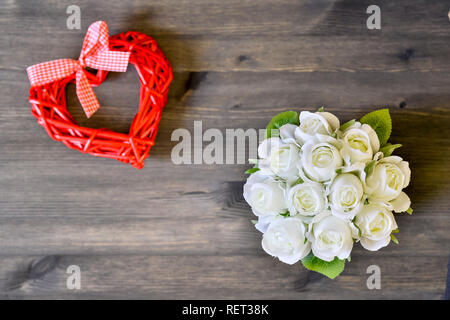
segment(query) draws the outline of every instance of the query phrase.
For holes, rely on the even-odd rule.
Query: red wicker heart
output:
[[[148,157],[150,148],[153,146],[161,116],[162,110],[166,103],[169,85],[173,78],[171,66],[154,39],[142,33],[131,31],[109,37],[109,49],[116,51],[126,51],[131,52],[129,62],[134,65],[139,75],[141,87],[139,109],[133,120],[128,134],[118,133],[108,129],[95,129],[79,126],[67,109],[66,103],[65,90],[68,83],[75,82],[75,75],[41,86],[31,87],[29,100],[32,106],[32,113],[36,117],[38,124],[45,128],[50,137],[55,140],[63,142],[67,147],[97,156],[115,159],[141,169],[144,165],[144,160]],[[95,76],[87,71],[86,74],[92,86],[99,86],[104,80],[109,72],[97,69]]]

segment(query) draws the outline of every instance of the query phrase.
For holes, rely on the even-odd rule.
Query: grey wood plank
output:
[[[102,19],[108,22],[112,32],[121,32],[125,30],[135,29],[159,36],[176,35],[231,35],[242,34],[251,36],[264,34],[273,36],[314,34],[319,35],[360,35],[369,36],[375,33],[366,29],[366,8],[373,3],[369,0],[351,1],[337,0],[260,0],[256,2],[249,0],[230,0],[225,2],[220,0],[196,0],[190,1],[168,0],[153,2],[145,0],[136,0],[132,2],[100,0],[80,0],[75,3],[81,8],[82,28],[86,29],[91,22]],[[395,1],[378,0],[377,4],[382,10],[382,33],[387,36],[400,35],[419,37],[426,37],[430,35],[448,35],[448,1],[436,0]],[[67,6],[73,4],[55,0],[41,1],[37,4],[26,0],[10,0],[1,2],[0,23],[7,34],[16,33],[16,25],[10,22],[21,18],[21,32],[39,34],[47,32],[52,34],[77,33],[65,29],[67,16],[66,11]]]
[[[259,73],[245,72],[212,72],[196,73],[178,72],[170,88],[168,105],[164,110],[163,124],[159,130],[166,134],[179,127],[192,126],[194,120],[203,120],[206,127],[213,125],[218,128],[237,127],[264,127],[267,122],[275,113],[288,109],[313,109],[323,105],[338,114],[342,121],[361,116],[366,112],[382,106],[389,107],[394,117],[398,116],[397,126],[408,125],[403,123],[404,117],[411,121],[423,121],[418,115],[426,116],[434,125],[424,124],[427,130],[432,130],[431,134],[439,138],[439,130],[447,130],[446,121],[448,116],[449,98],[448,88],[450,80],[446,72],[421,73],[409,72],[390,73],[376,72],[335,73],[331,72],[308,73],[272,72]],[[96,127],[108,127],[125,133],[137,108],[137,99],[139,88],[136,72],[132,70],[124,74],[113,74],[99,87],[94,89],[103,107],[89,120],[84,116],[74,92],[74,86],[70,85],[67,92],[69,109],[74,116],[81,124]],[[19,132],[36,130],[27,100],[26,92],[29,87],[25,73],[11,71],[2,71],[6,78],[0,80],[1,88],[7,93],[2,98],[3,110],[0,128],[5,131],[12,130]],[[9,134],[6,139],[20,139],[30,137]],[[417,139],[421,136],[417,130],[411,131],[407,133]],[[24,125],[17,126],[16,121],[23,122]]]
[[[433,37],[422,39],[404,37],[392,38],[380,35],[372,37],[328,36],[294,35],[277,37],[273,39],[265,36],[208,37],[166,37],[157,39],[161,47],[176,71],[249,71],[253,72],[272,71],[311,72],[336,72],[381,71],[391,72],[410,71],[420,72],[443,71],[448,72],[447,54],[449,50],[448,36]],[[82,33],[76,36],[50,37],[42,49],[42,39],[35,34],[18,34],[14,36],[16,40],[11,43],[0,42],[3,47],[10,47],[7,51],[0,52],[0,66],[4,69],[24,71],[27,66],[60,58],[77,58],[80,52]],[[49,53],[45,48],[55,48]]]
[[[83,30],[66,30],[65,25],[65,9],[67,4],[57,1],[46,1],[36,5],[29,5],[27,1],[5,2],[0,18],[4,37],[0,38],[0,45],[8,49],[0,52],[0,69],[23,70],[29,65],[58,58],[77,57],[85,31],[89,23],[101,17],[111,20],[111,33],[132,29],[154,35],[177,71],[265,71],[269,70],[299,72],[331,71],[335,72],[374,71],[448,71],[447,54],[450,49],[446,1],[401,1],[397,2],[381,1],[379,5],[383,8],[383,31],[368,31],[365,24],[367,2],[337,1],[280,1],[266,0],[255,3],[251,1],[211,1],[181,2],[173,0],[148,5],[146,1],[138,1],[132,6],[124,2],[85,1],[79,5],[83,8]],[[22,28],[19,33],[14,20],[20,17]],[[104,6],[111,8],[105,13]]]
[[[342,299],[402,299],[406,297],[413,299],[442,299],[444,292],[447,256],[419,256],[408,254],[403,255],[401,259],[396,255],[387,255],[379,252],[366,259],[362,257],[362,253],[358,249],[349,265],[339,278],[331,280],[321,275],[308,271],[297,265],[290,266],[276,261],[267,256],[233,256],[229,257],[194,255],[162,256],[126,255],[86,256],[12,256],[0,257],[0,286],[7,297],[11,299],[122,299],[248,299],[250,295],[252,299],[326,299],[338,297]],[[79,265],[81,272],[81,290],[68,290],[66,286],[67,275],[66,270],[69,265]],[[381,290],[369,290],[366,285],[367,278],[366,269],[373,264],[379,265],[381,272]]]
[[[29,216],[14,218],[8,216],[0,218],[2,224],[0,229],[2,246],[0,254],[79,254],[86,253],[93,254],[118,253],[185,254],[234,255],[245,254],[250,255],[263,254],[260,243],[261,234],[253,228],[250,219],[254,218],[242,202],[234,208],[217,211],[209,210],[194,217],[176,217],[164,218],[157,215],[153,217],[117,216],[107,217],[79,215],[67,217]],[[396,254],[400,257],[411,252],[423,256],[449,255],[448,217],[433,216],[423,209],[423,205],[415,204],[415,216],[399,215],[396,218],[400,231],[398,237],[400,245],[391,244],[388,248],[384,248],[380,251]],[[438,200],[439,211],[443,212],[445,204]],[[190,206],[190,216],[198,206]],[[370,252],[365,252],[367,258],[374,255]]]

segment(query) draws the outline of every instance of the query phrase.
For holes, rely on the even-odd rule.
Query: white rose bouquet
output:
[[[377,110],[366,115],[358,121],[353,120],[341,125],[337,117],[321,109],[314,113],[304,111],[299,114],[293,111],[284,112],[275,116],[266,128],[266,138],[258,147],[258,159],[249,159],[255,166],[246,172],[250,175],[244,187],[244,197],[259,220],[252,220],[262,234],[262,247],[269,254],[288,264],[293,264],[301,260],[306,268],[334,278],[344,270],[345,260],[349,261],[354,243],[360,242],[364,249],[375,251],[388,245],[391,241],[399,243],[394,235],[398,229],[393,213],[405,212],[412,214],[410,199],[403,190],[409,185],[411,173],[408,162],[397,156],[392,156],[393,151],[402,145],[388,143],[392,127],[389,109]]]

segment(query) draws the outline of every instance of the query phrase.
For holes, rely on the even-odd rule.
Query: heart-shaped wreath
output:
[[[70,148],[97,156],[115,159],[141,169],[154,143],[163,107],[166,105],[169,85],[173,78],[171,66],[154,39],[144,34],[133,31],[122,33],[109,37],[107,25],[104,21],[97,21],[90,26],[85,38],[79,60],[63,59],[43,63],[26,68],[32,86],[29,99],[32,106],[32,113],[36,117],[38,124],[44,128],[52,139],[60,141]],[[65,90],[68,83],[76,83],[77,89],[77,95],[87,116],[90,117],[100,106],[91,87],[99,86],[105,79],[109,71],[125,72],[129,62],[134,65],[139,75],[141,87],[140,94],[139,109],[133,120],[128,134],[119,133],[108,129],[95,129],[79,126],[67,109],[66,103]],[[85,71],[86,66],[96,70],[95,74]]]

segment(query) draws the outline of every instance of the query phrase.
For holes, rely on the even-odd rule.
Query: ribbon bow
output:
[[[85,66],[106,71],[125,72],[129,61],[130,52],[114,51],[109,50],[109,41],[108,28],[106,22],[102,21],[98,21],[90,25],[84,40],[80,56],[78,60],[66,59],[55,60],[31,66],[27,68],[27,73],[32,86],[41,86],[69,76],[76,72],[76,92],[85,113],[88,118],[100,107],[100,105],[85,73]]]

